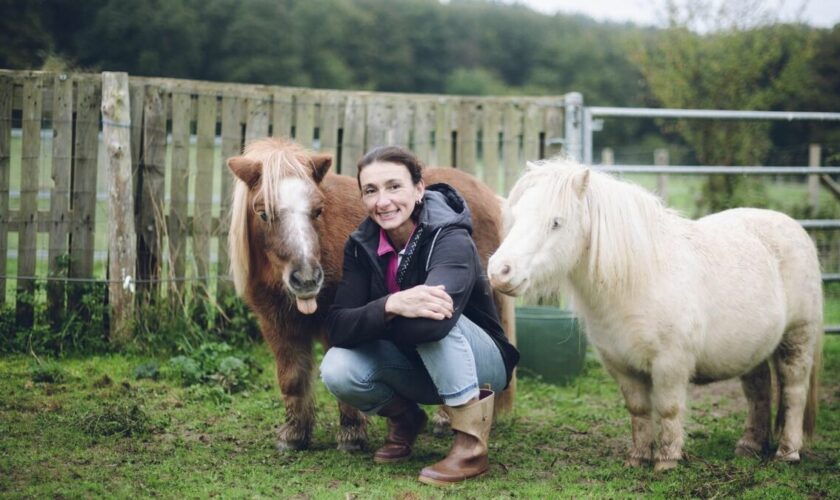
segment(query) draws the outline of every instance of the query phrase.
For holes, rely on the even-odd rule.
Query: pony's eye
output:
[[[313,218],[317,218],[316,219],[320,217],[323,211],[323,208],[319,208],[321,207],[314,209],[312,213]]]
[[[268,221],[268,216],[266,212],[265,211],[262,211],[258,212],[258,214],[263,221]]]
[[[562,217],[555,217],[552,221],[551,228],[552,230],[556,230],[562,227],[564,222]]]

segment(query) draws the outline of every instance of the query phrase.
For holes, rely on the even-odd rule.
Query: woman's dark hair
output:
[[[357,182],[361,189],[360,178],[360,174],[364,167],[376,162],[386,162],[404,165],[409,172],[413,184],[418,184],[422,178],[423,165],[418,158],[406,149],[398,146],[381,146],[371,150],[357,163]]]

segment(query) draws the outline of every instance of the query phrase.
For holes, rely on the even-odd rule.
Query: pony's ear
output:
[[[233,174],[244,182],[250,187],[255,186],[259,181],[261,177],[262,166],[260,162],[241,156],[228,158],[227,165]]]
[[[588,187],[590,178],[590,170],[587,168],[579,172],[575,173],[572,182],[572,186],[578,198],[582,198]]]
[[[331,167],[332,161],[332,156],[327,154],[312,154],[311,159],[313,166],[313,178],[316,183],[320,183]]]

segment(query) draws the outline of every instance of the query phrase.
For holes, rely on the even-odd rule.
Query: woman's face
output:
[[[401,164],[388,162],[375,162],[366,166],[361,170],[359,178],[361,186],[362,199],[370,217],[394,239],[401,236],[406,239],[413,229],[413,223],[410,218],[416,203],[421,200],[424,192],[424,186],[422,180],[416,185],[412,183],[408,168]]]

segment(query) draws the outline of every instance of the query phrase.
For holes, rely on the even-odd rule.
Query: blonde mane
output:
[[[311,167],[307,150],[296,143],[278,138],[266,138],[251,142],[245,148],[243,156],[261,164],[260,191],[265,202],[266,212],[272,214],[280,183],[284,178],[293,177],[305,179],[311,178]],[[248,212],[253,211],[254,195],[249,203],[249,186],[239,178],[234,177],[231,211],[231,218],[228,242],[229,246],[230,269],[237,295],[243,295],[246,286],[249,273],[250,249],[248,229]]]
[[[541,225],[548,226],[554,214],[571,214],[579,210],[577,217],[588,217],[590,224],[590,236],[583,257],[587,260],[585,269],[599,293],[607,290],[620,294],[630,293],[647,282],[655,271],[659,257],[668,254],[662,247],[666,242],[656,234],[674,218],[681,219],[674,211],[664,207],[660,199],[637,185],[617,179],[606,173],[590,170],[589,181],[581,204],[572,184],[576,173],[582,172],[586,167],[565,158],[556,158],[535,164],[519,181],[510,196],[512,206],[524,195],[541,197]]]

